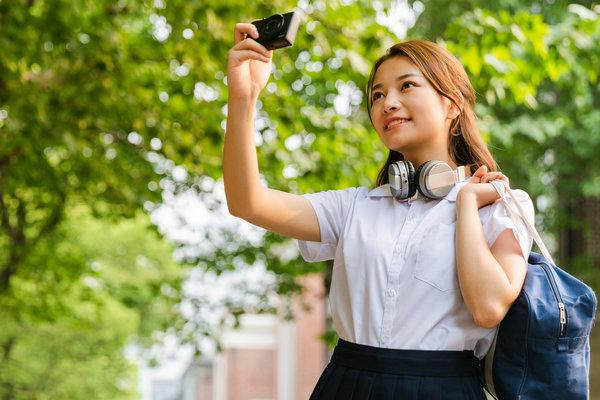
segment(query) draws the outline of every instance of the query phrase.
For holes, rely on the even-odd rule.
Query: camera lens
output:
[[[274,15],[271,17],[266,21],[265,20],[264,33],[267,35],[271,35],[277,32],[281,27],[283,25],[284,19],[282,15]]]

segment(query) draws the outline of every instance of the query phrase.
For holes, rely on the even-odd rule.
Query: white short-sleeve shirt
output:
[[[304,195],[311,203],[317,215],[321,233],[321,242],[298,241],[301,253],[306,261],[334,260],[332,279],[329,298],[335,330],[342,339],[361,344],[388,348],[430,350],[473,350],[477,357],[483,357],[488,351],[496,329],[486,329],[476,325],[463,300],[458,283],[455,257],[456,197],[464,182],[456,185],[446,197],[440,200],[419,199],[415,200],[399,201],[393,198],[387,184],[370,191],[363,187],[323,192]],[[526,231],[515,229],[502,204],[498,202],[480,209],[479,213],[487,243],[491,247],[504,229],[512,229],[526,259],[531,248],[532,241]],[[534,211],[532,202],[525,192],[517,190],[516,194],[532,223]]]

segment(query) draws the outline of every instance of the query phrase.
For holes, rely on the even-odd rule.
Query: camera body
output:
[[[267,49],[272,50],[292,45],[298,29],[299,23],[299,18],[298,14],[294,12],[283,14],[276,14],[260,20],[252,22],[256,27],[259,33],[259,38],[255,40],[267,48]]]

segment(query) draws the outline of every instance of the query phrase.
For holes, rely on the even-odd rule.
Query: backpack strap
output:
[[[496,330],[493,341],[490,348],[488,352],[482,361],[483,365],[482,372],[482,378],[484,382],[484,390],[486,395],[486,399],[491,400],[496,400],[498,397],[495,388],[493,377],[493,363],[498,333],[498,328]]]
[[[543,255],[551,264],[556,265],[548,250],[536,229],[525,216],[526,214],[514,193],[505,180],[495,180],[490,182],[499,194],[500,198],[506,209],[507,213],[518,231],[521,224],[518,223],[519,219],[524,223],[529,233],[540,249]],[[507,194],[509,195],[514,206],[508,201]]]

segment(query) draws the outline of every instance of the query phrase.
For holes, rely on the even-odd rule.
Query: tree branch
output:
[[[2,296],[9,288],[10,277],[13,275],[20,260],[19,254],[17,253],[18,249],[17,243],[19,242],[18,236],[21,236],[24,240],[24,236],[19,234],[10,223],[8,208],[5,201],[4,186],[5,172],[4,170],[0,172],[0,202],[1,224],[9,239],[9,248],[10,254],[8,259],[0,271],[0,296]]]
[[[10,336],[6,342],[2,343],[0,347],[3,352],[2,357],[2,361],[5,365],[9,360],[9,358],[15,343],[16,338],[14,336]],[[3,390],[3,399],[12,399],[14,396],[14,383],[5,381],[3,384],[4,385]]]
[[[12,163],[14,159],[16,159],[20,154],[22,150],[22,147],[18,147],[14,149],[10,153],[0,158],[0,167],[3,167],[8,165]],[[0,79],[0,89],[2,89],[2,82]]]
[[[3,228],[9,237],[13,237],[13,229],[10,223],[8,211],[6,204],[4,200],[4,186],[5,172],[3,169],[0,173],[0,220]]]

